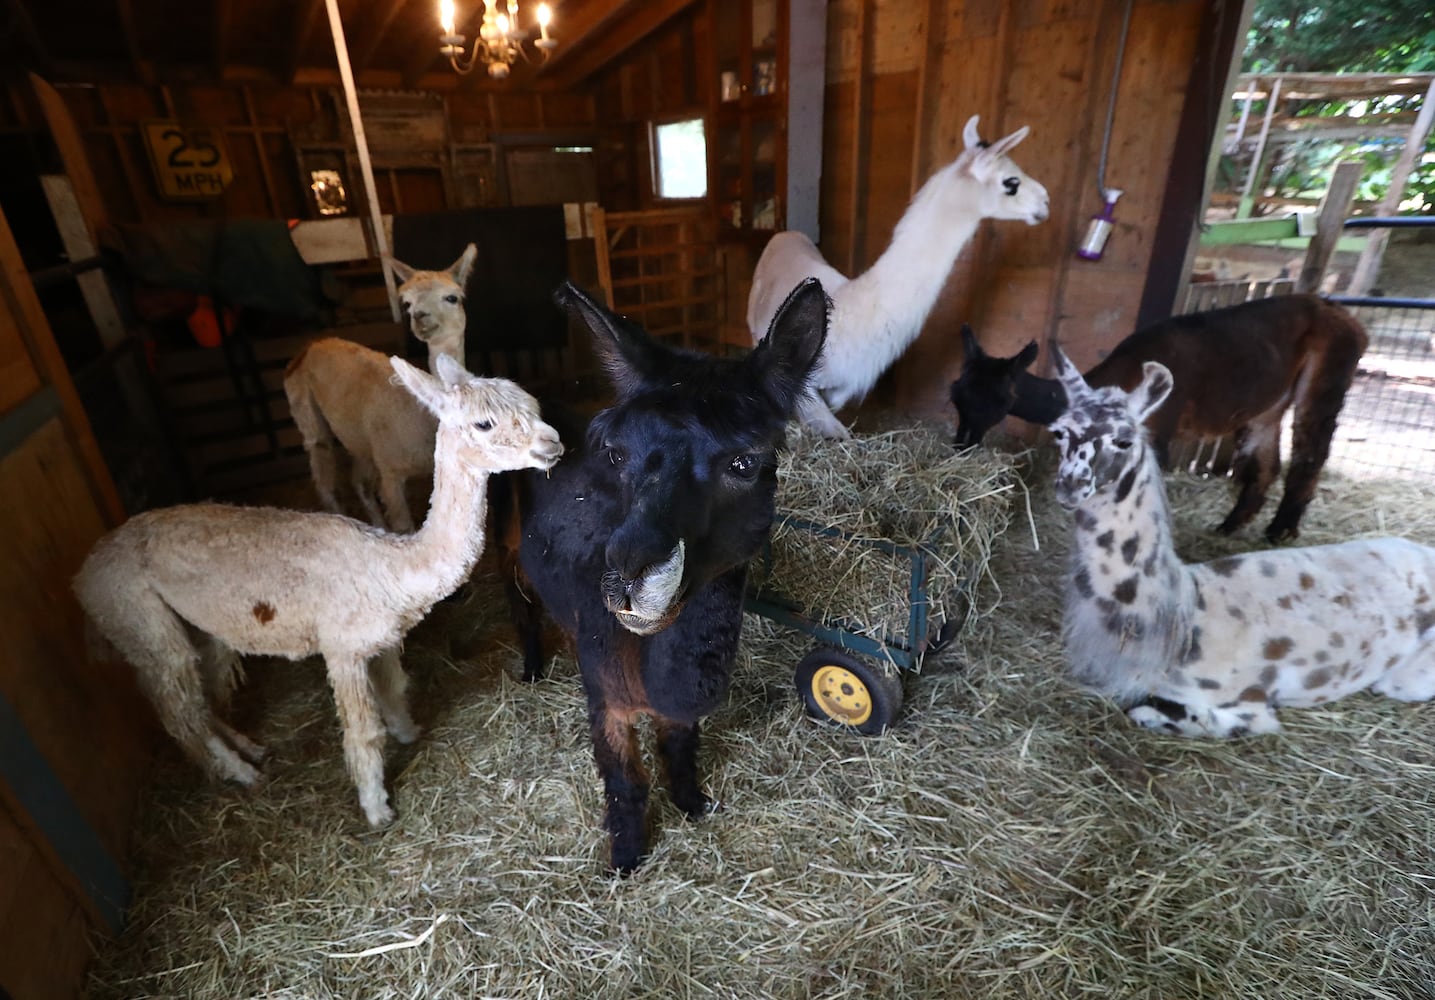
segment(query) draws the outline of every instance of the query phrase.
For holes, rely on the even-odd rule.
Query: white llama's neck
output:
[[[466,579],[484,549],[487,505],[488,470],[466,467],[451,458],[457,450],[448,438],[461,432],[440,423],[437,434],[433,488],[428,513],[421,527],[413,534],[403,539],[400,574],[415,592],[427,591],[432,594],[430,605],[453,591]]]
[[[883,366],[895,360],[918,336],[944,286],[958,256],[973,237],[980,222],[976,182],[963,174],[942,172],[928,181],[916,196],[895,229],[890,245],[867,271],[834,291],[834,311],[860,317],[869,334],[864,338],[865,348],[884,355]]]

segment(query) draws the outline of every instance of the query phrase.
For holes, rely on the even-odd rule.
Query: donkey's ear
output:
[[[565,282],[554,294],[555,303],[584,322],[592,333],[595,349],[608,372],[619,398],[627,398],[660,371],[669,354],[636,324],[612,312],[571,282]]]
[[[809,379],[818,362],[827,333],[830,301],[817,278],[808,278],[795,288],[777,311],[764,338],[749,356],[749,363],[755,367],[758,377],[767,389],[772,399],[789,414],[805,390]]]
[[[448,270],[450,275],[461,290],[465,288],[471,274],[477,255],[477,249],[475,243],[469,243],[461,255]]]
[[[423,406],[436,415],[440,414],[444,401],[443,385],[439,380],[399,357],[394,356],[389,359],[395,373],[394,378],[414,395]]]
[[[1129,395],[1129,404],[1138,419],[1143,421],[1166,400],[1172,390],[1174,383],[1170,370],[1160,363],[1155,361],[1148,361],[1143,364],[1143,380]]]
[[[395,275],[401,284],[408,281],[416,274],[416,269],[389,255],[387,259]]]
[[[1028,369],[1035,360],[1037,356],[1039,349],[1037,342],[1032,340],[1012,359],[1015,367],[1022,370]]]

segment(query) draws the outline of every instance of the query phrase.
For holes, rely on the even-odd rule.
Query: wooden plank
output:
[[[867,110],[870,88],[867,66],[870,48],[869,13],[873,0],[857,0],[856,42],[857,62],[850,114],[853,125],[852,145],[849,152],[850,164],[850,185],[847,198],[847,217],[850,222],[850,238],[846,262],[846,275],[857,274],[859,262],[867,263],[863,252],[865,248],[866,166],[870,128]]]
[[[70,178],[85,223],[89,228],[90,244],[97,244],[96,228],[104,225],[110,220],[85,148],[84,141],[60,94],[44,80],[32,73],[30,77],[31,85],[48,125],[66,175]]]
[[[72,891],[19,826],[0,795],[0,885],[9,886],[13,901],[0,910],[0,939],[6,942],[0,950],[0,991],[13,1000],[47,1000],[54,997],[81,996],[85,970],[91,955],[88,941],[90,930],[83,909]]]
[[[1424,150],[1427,138],[1435,121],[1435,78],[1432,79],[1424,96],[1418,117],[1412,126],[1391,173],[1389,187],[1379,206],[1378,216],[1392,216],[1398,214],[1408,179]],[[1390,234],[1389,229],[1376,229],[1371,232],[1352,275],[1346,294],[1359,297],[1367,294],[1379,269]]]
[[[1336,164],[1318,215],[1316,233],[1311,239],[1296,287],[1298,292],[1312,292],[1319,289],[1343,229],[1357,185],[1364,171],[1363,161],[1347,160]]]

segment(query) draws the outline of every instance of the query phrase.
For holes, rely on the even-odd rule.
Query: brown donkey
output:
[[[1084,376],[1092,387],[1118,386],[1129,391],[1141,382],[1144,362],[1158,361],[1172,373],[1174,386],[1167,400],[1146,419],[1153,447],[1163,466],[1167,465],[1171,438],[1235,435],[1233,477],[1240,491],[1234,507],[1218,529],[1227,535],[1246,525],[1257,513],[1280,469],[1280,424],[1287,409],[1294,409],[1292,451],[1282,499],[1265,537],[1274,543],[1298,537],[1300,519],[1312,498],[1329,450],[1339,412],[1369,338],[1363,328],[1346,310],[1315,295],[1299,294],[1252,301],[1226,308],[1167,319],[1129,335]],[[951,399],[958,413],[957,446],[978,445],[986,431],[1008,415],[1047,426],[1067,410],[1066,396],[1059,381],[1032,376],[1025,370],[1037,356],[1034,342],[1013,358],[986,356],[969,328],[963,327],[966,358],[961,375],[951,386]]]

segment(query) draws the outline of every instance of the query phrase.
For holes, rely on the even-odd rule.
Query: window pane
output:
[[[679,122],[657,125],[654,130],[657,154],[658,175],[656,179],[657,193],[660,198],[703,198],[707,191],[707,160],[704,123],[700,117]]]

